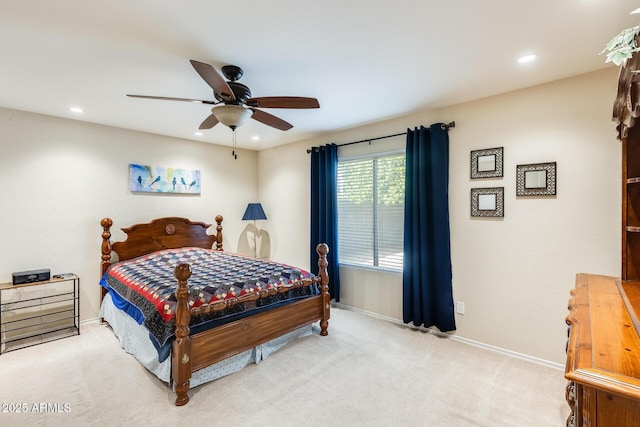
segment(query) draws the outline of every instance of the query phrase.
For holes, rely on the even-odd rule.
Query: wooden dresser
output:
[[[622,281],[613,277],[585,274],[577,274],[576,286],[571,292],[572,297],[568,303],[569,313],[566,320],[569,327],[565,376],[569,381],[565,395],[572,411],[567,421],[567,426],[616,427],[640,427],[640,323],[637,318],[640,313],[640,282]]]
[[[640,52],[634,52],[631,58],[622,63],[618,80],[618,89],[613,108],[613,119],[622,148],[622,225],[621,278],[584,274],[578,274],[569,304],[569,314],[566,320],[569,327],[565,376],[569,381],[566,391],[566,397],[572,412],[567,421],[567,426],[614,427],[640,427],[640,325],[638,318],[640,311],[640,126],[635,125],[640,117]],[[640,46],[640,35],[635,41]]]

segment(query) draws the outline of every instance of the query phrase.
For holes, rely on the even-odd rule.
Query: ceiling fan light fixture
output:
[[[211,113],[217,118],[219,122],[233,129],[244,124],[253,114],[253,111],[240,105],[228,104],[218,105],[212,108]]]

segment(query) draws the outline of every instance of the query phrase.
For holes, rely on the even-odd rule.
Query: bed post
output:
[[[320,281],[320,294],[321,292],[323,306],[322,311],[322,318],[320,324],[321,330],[320,335],[324,336],[328,335],[328,321],[330,317],[330,296],[328,290],[329,277],[327,269],[328,263],[326,255],[329,253],[329,247],[324,243],[317,244],[316,250],[319,256],[318,262]]]
[[[112,219],[108,218],[103,218],[100,223],[103,228],[102,236],[101,255],[101,277],[103,276],[107,269],[111,264],[111,254],[112,250],[110,241],[111,235],[110,228],[113,224]],[[101,302],[105,295],[107,291],[101,286]]]
[[[192,371],[191,356],[191,341],[189,335],[190,331],[189,327],[191,316],[188,300],[189,293],[188,288],[187,281],[191,274],[191,270],[188,264],[183,263],[175,267],[174,271],[174,275],[178,281],[178,286],[175,293],[177,298],[177,303],[175,315],[175,338],[172,349],[172,378],[174,383],[176,395],[175,406],[182,406],[188,403],[189,399],[188,393]]]
[[[217,222],[216,231],[216,250],[219,251],[223,251],[223,243],[222,228],[221,224],[223,220],[223,218],[220,214],[215,217],[216,224]]]

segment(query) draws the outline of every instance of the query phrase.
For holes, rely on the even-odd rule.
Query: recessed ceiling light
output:
[[[201,136],[204,134],[201,132],[195,132],[195,136]]]
[[[255,141],[259,141],[260,139],[260,137],[256,135],[254,135],[253,137],[252,135],[252,140]]]
[[[527,54],[518,58],[518,62],[521,63],[527,63],[532,61],[536,59],[537,55],[535,54]]]
[[[76,107],[70,107],[70,111],[76,113],[82,113],[84,112],[82,108]]]

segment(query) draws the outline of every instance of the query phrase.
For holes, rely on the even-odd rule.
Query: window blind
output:
[[[339,159],[337,176],[338,192],[338,240],[340,251],[340,263],[383,268],[401,271],[403,260],[404,183],[405,177],[405,154],[396,152],[356,158]]]

